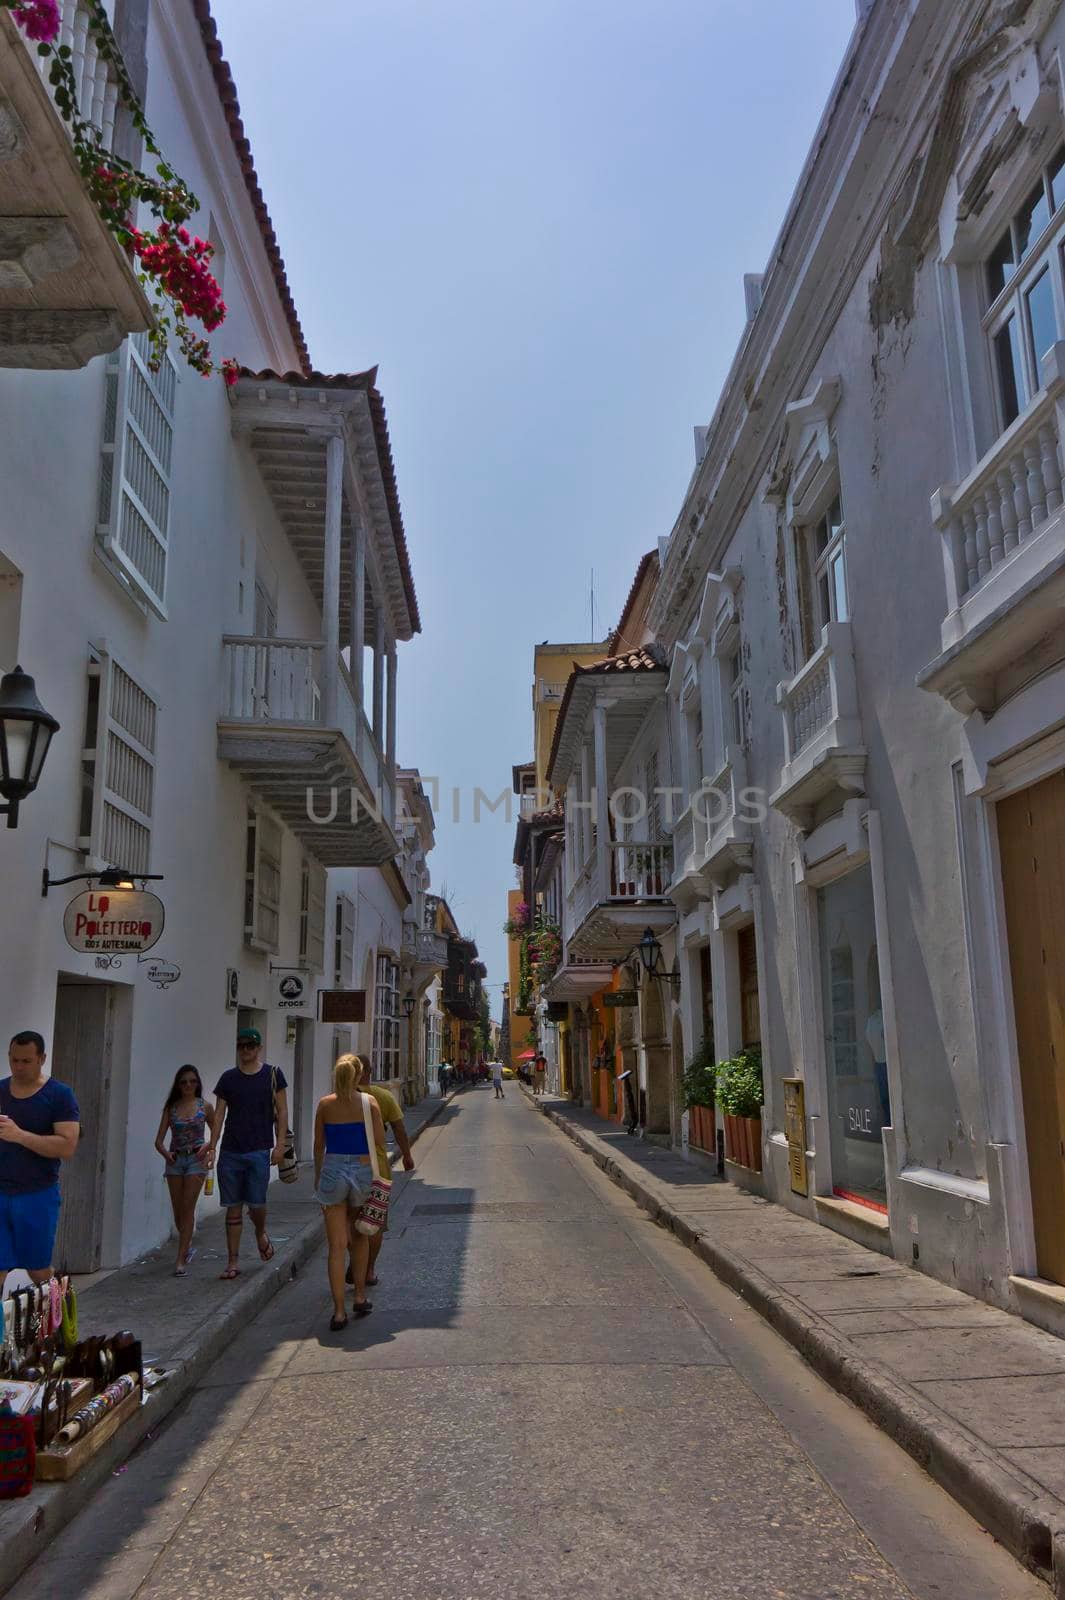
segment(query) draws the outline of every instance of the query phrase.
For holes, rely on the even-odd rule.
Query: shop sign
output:
[[[281,1010],[299,1010],[305,1005],[306,981],[299,973],[284,973],[277,982],[276,1003]]]
[[[808,1172],[806,1150],[806,1124],[804,1094],[804,1080],[800,1078],[787,1078],[782,1080],[784,1095],[784,1127],[788,1148],[791,1191],[805,1197],[809,1194]]]
[[[366,991],[353,989],[319,990],[319,1021],[327,1023],[355,1023],[364,1022],[366,1017]]]
[[[119,889],[110,889],[103,892],[96,890],[82,892],[69,903],[64,914],[64,934],[72,949],[87,954],[140,954],[152,948],[162,936],[165,917],[164,905],[157,896],[149,892]]]
[[[633,1008],[638,1006],[638,991],[634,989],[620,990],[604,993],[603,1002],[604,1007],[611,1009],[620,1008]]]
[[[844,1137],[850,1140],[880,1144],[883,1116],[878,1090],[875,1082],[859,1081],[847,1087],[839,1085],[837,1089],[837,1106],[842,1120]]]
[[[145,963],[146,976],[148,981],[162,990],[167,989],[181,979],[181,967],[174,962],[163,958],[150,958],[138,957],[138,965]]]

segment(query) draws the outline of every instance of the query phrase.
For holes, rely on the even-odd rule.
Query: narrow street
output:
[[[799,1357],[671,1237],[659,1229],[509,1083],[502,1104],[485,1087],[462,1094],[416,1145],[417,1172],[399,1182],[372,1317],[331,1335],[323,1256],[319,1253],[238,1338],[186,1404],[129,1460],[15,1588],[12,1600],[245,1597],[524,1596],[635,1596],[805,1600],[1034,1600],[1047,1594],[881,1433],[805,1368]]]

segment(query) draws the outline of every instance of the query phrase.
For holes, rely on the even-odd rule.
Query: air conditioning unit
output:
[[[231,1011],[238,1009],[239,999],[239,971],[231,968],[226,971],[226,1009]]]

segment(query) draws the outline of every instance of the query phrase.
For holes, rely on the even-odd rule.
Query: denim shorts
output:
[[[167,1161],[164,1175],[168,1178],[181,1178],[189,1176],[206,1176],[208,1170],[202,1161],[200,1153],[195,1151],[172,1153]]]
[[[270,1149],[248,1152],[227,1152],[223,1146],[217,1161],[218,1184],[220,1203],[226,1207],[244,1204],[256,1207],[266,1206],[270,1174]]]
[[[355,1155],[327,1152],[324,1156],[320,1177],[314,1198],[323,1206],[331,1206],[346,1203],[350,1208],[358,1209],[368,1197],[373,1180],[372,1170],[366,1158]]]

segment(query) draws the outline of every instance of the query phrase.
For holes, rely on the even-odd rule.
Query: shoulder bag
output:
[[[294,1135],[290,1126],[285,1128],[283,1138],[284,1150],[278,1165],[278,1175],[281,1182],[292,1183],[297,1180],[299,1165],[294,1143]],[[276,1068],[271,1067],[271,1082],[272,1100],[276,1118],[278,1088]],[[280,1137],[281,1131],[279,1126],[278,1131],[279,1137],[278,1142],[282,1142]]]
[[[372,1109],[374,1103],[369,1095],[362,1093],[360,1097],[362,1104],[373,1179],[368,1197],[361,1207],[353,1227],[362,1234],[372,1237],[379,1233],[387,1221],[392,1182],[381,1175],[374,1133]]]

